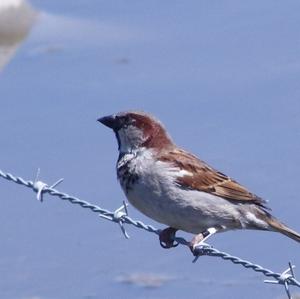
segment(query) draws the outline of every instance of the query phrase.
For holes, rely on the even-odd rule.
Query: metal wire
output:
[[[102,208],[98,206],[65,193],[58,191],[54,187],[61,183],[63,179],[59,180],[50,186],[38,179],[39,173],[39,169],[35,181],[27,181],[20,177],[17,177],[9,173],[6,173],[0,170],[0,177],[18,184],[28,187],[37,193],[37,200],[42,201],[44,194],[48,194],[70,202],[70,203],[78,205],[93,212],[97,213],[100,217],[119,224],[122,232],[127,239],[129,236],[125,229],[124,224],[129,224],[149,232],[159,235],[160,231],[152,226],[146,224],[141,221],[135,220],[128,216],[127,209],[127,205],[124,201],[122,206],[113,212]],[[263,282],[267,283],[280,284],[284,286],[287,295],[289,299],[292,299],[289,288],[290,285],[300,287],[300,282],[295,278],[293,268],[296,267],[289,263],[289,268],[281,273],[274,272],[259,265],[229,254],[225,252],[220,251],[205,243],[204,243],[196,248],[194,263],[201,256],[206,255],[208,256],[219,257],[223,259],[260,273],[261,273],[267,277],[271,277],[275,280],[266,280]],[[182,245],[188,246],[189,242],[183,238],[177,236],[174,241]]]

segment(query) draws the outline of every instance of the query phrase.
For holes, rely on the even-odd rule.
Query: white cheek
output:
[[[120,143],[120,152],[127,153],[132,152],[132,150],[136,149],[139,145],[143,143],[144,139],[142,131],[133,126],[128,126],[130,127],[120,129],[118,132]]]

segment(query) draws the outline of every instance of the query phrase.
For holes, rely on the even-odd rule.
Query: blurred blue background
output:
[[[281,1],[101,1],[31,0],[31,7],[21,0],[1,0],[0,15],[6,24],[11,11],[21,9],[21,13],[11,21],[15,26],[21,19],[22,11],[26,16],[27,24],[21,23],[20,28],[28,28],[12,42],[0,29],[0,48],[9,49],[9,58],[4,56],[0,76],[0,142],[1,148],[0,169],[33,180],[39,166],[41,170],[41,179],[50,184],[62,177],[66,180],[57,189],[112,210],[119,207],[124,197],[116,179],[115,164],[117,157],[117,145],[112,132],[95,122],[98,117],[123,110],[136,109],[152,113],[164,123],[177,144],[201,157],[215,167],[236,179],[258,195],[268,200],[274,215],[300,232],[299,214],[300,138],[300,1]],[[101,219],[95,214],[47,195],[41,205],[31,191],[1,179],[0,184],[1,207],[0,212],[0,297],[12,299],[36,299],[153,298],[157,299],[184,298],[286,298],[283,287],[263,284],[264,276],[215,258],[203,257],[194,265],[188,248],[178,247],[170,251],[160,248],[157,236],[129,227],[130,240],[125,240],[117,225]],[[247,231],[223,233],[210,239],[210,243],[220,249],[250,260],[279,272],[285,269],[289,260],[300,267],[299,244],[279,234]],[[158,227],[163,227],[129,207],[130,216]]]

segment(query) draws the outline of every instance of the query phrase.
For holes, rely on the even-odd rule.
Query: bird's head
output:
[[[102,117],[98,119],[99,122],[112,129],[115,133],[118,143],[118,147],[120,152],[124,153],[131,152],[140,148],[152,148],[157,150],[173,145],[171,139],[168,135],[162,124],[157,120],[153,117],[148,114],[141,112],[121,112],[116,114]]]

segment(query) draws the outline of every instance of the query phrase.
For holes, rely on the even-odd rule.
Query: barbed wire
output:
[[[121,207],[112,212],[68,194],[59,191],[54,188],[64,180],[62,178],[50,186],[39,179],[39,175],[40,171],[38,170],[35,181],[24,180],[23,178],[14,176],[10,173],[3,172],[0,168],[0,177],[12,182],[28,187],[37,193],[36,197],[39,201],[43,201],[43,195],[48,194],[70,202],[70,203],[78,205],[93,212],[97,213],[100,217],[113,222],[118,223],[125,238],[130,238],[125,228],[124,224],[129,224],[149,232],[159,235],[161,231],[150,225],[145,224],[141,221],[135,220],[128,216],[127,204],[124,200]],[[289,267],[281,273],[277,273],[251,262],[218,250],[210,245],[203,242],[201,245],[197,246],[194,252],[195,257],[193,262],[196,262],[199,257],[204,255],[208,256],[219,257],[225,260],[231,261],[233,263],[263,274],[267,277],[271,277],[275,280],[264,280],[265,283],[279,284],[284,286],[287,295],[289,299],[293,299],[288,286],[293,286],[300,287],[300,282],[295,277],[293,269],[295,266],[289,262]],[[175,237],[174,239],[177,243],[185,246],[189,246],[189,242],[183,238],[179,237]]]

